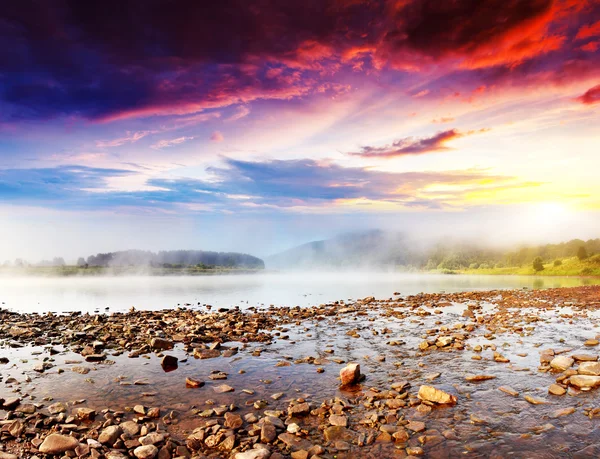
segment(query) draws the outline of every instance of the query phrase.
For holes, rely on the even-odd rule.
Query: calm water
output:
[[[158,309],[171,308],[187,304],[209,304],[221,307],[239,306],[243,307],[273,304],[279,306],[307,306],[335,301],[360,298],[373,295],[378,298],[391,297],[395,291],[407,295],[423,292],[460,291],[523,288],[545,288],[600,283],[600,279],[590,279],[571,277],[491,276],[402,274],[398,273],[269,273],[264,274],[179,277],[74,277],[54,278],[32,277],[0,277],[0,307],[17,311],[28,312],[103,311],[108,308],[112,311],[126,310],[133,306],[138,309]]]

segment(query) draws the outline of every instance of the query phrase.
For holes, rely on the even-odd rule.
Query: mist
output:
[[[78,258],[100,253],[124,250],[199,250],[247,253],[263,259],[305,243],[334,238],[350,233],[379,230],[392,234],[401,234],[403,239],[412,249],[425,250],[441,242],[460,244],[467,243],[477,246],[505,250],[519,246],[561,242],[576,238],[586,240],[600,236],[600,214],[596,211],[572,211],[537,205],[525,205],[515,208],[491,207],[452,212],[442,211],[416,211],[390,214],[378,213],[328,214],[324,215],[306,214],[207,215],[180,217],[172,215],[145,215],[65,212],[47,211],[32,214],[13,207],[10,213],[3,209],[0,230],[0,262],[21,258],[33,263],[62,256],[68,264],[74,264]]]

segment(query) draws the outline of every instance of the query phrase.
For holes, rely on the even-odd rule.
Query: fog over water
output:
[[[398,291],[402,296],[420,293],[522,288],[542,288],[583,285],[589,283],[600,283],[600,279],[565,277],[444,275],[370,272],[339,273],[266,273],[242,275],[184,276],[72,277],[18,277],[0,276],[0,307],[21,312],[109,312],[124,311],[130,308],[156,310],[187,305],[194,307],[205,304],[221,307],[239,306],[243,308],[265,305],[288,306],[307,306],[329,302],[374,296],[378,298],[388,298]]]

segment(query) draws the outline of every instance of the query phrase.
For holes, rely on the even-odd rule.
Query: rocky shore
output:
[[[387,299],[347,300],[308,308],[288,307],[214,309],[207,305],[155,312],[141,311],[100,315],[22,314],[0,309],[0,459],[57,457],[108,458],[208,458],[269,459],[427,457],[436,458],[469,457],[583,458],[600,456],[600,391],[599,332],[600,318],[600,287],[428,294],[404,297],[398,293]]]

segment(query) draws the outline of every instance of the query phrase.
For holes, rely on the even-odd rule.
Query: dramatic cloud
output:
[[[591,105],[600,102],[600,84],[591,88],[577,99],[584,104]]]
[[[128,0],[84,1],[50,0],[44,2],[22,1],[5,3],[0,14],[0,38],[12,45],[0,48],[0,121],[41,120],[57,117],[83,118],[96,121],[111,121],[160,115],[187,115],[221,107],[240,106],[228,120],[240,119],[248,113],[247,103],[264,100],[288,100],[326,92],[333,96],[349,91],[357,77],[376,82],[380,72],[405,77],[404,72],[451,72],[500,68],[508,72],[530,64],[549,72],[575,57],[590,66],[598,56],[593,44],[573,43],[595,35],[598,22],[588,23],[599,11],[595,2],[563,0],[500,1],[460,0],[449,2],[434,0],[319,0],[198,2],[193,0],[143,2]],[[473,73],[476,86],[486,76]],[[569,73],[572,80],[584,77],[581,73]],[[582,46],[588,47],[582,55],[573,55]],[[414,94],[427,95],[426,87]]]
[[[485,132],[489,129],[483,129],[475,131],[460,132],[456,129],[449,129],[451,130],[442,131],[430,137],[423,137],[421,138],[411,137],[400,139],[389,145],[379,147],[369,146],[362,146],[360,152],[349,153],[352,155],[368,158],[390,158],[409,155],[417,155],[449,150],[452,149],[446,145],[449,141],[477,133]]]

